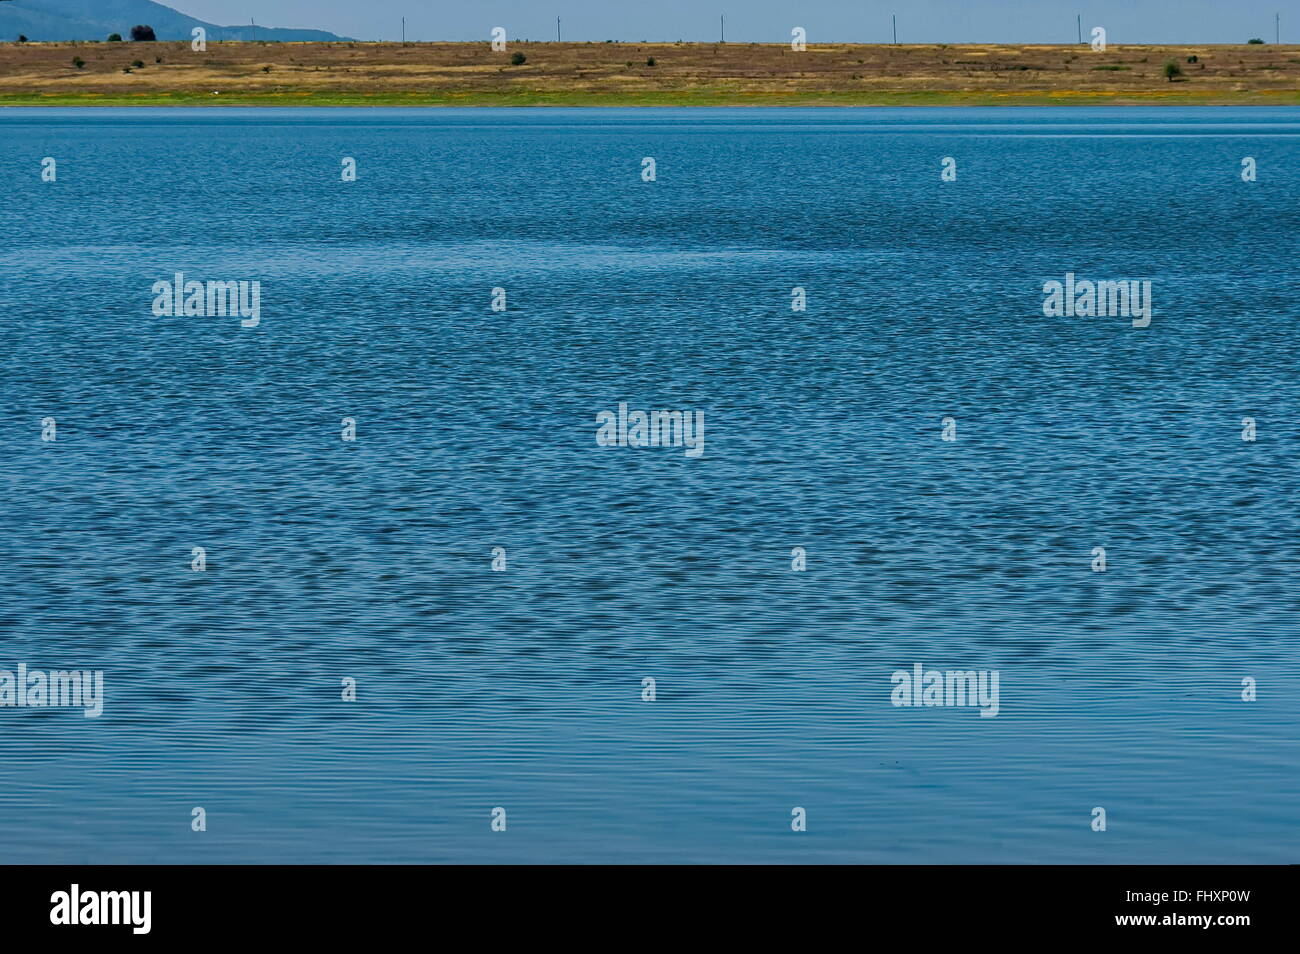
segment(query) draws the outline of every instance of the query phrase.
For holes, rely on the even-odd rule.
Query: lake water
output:
[[[104,713],[89,719],[75,708],[0,707],[0,859],[11,862],[1294,862],[1300,859],[1300,389],[1296,336],[1300,108],[1005,108],[1001,109],[391,110],[0,110],[0,310],[8,326],[0,382],[0,668],[104,670]],[[199,281],[259,280],[260,323],[242,328],[239,317],[154,316],[152,286],[179,272]],[[704,413],[704,449],[597,446],[597,415],[620,406]],[[1091,279],[1151,281],[1152,319],[1044,316],[1044,282]],[[966,706],[893,706],[893,672],[997,671],[997,716]]]

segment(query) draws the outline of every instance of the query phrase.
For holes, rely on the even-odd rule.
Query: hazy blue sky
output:
[[[718,37],[718,13],[726,13],[728,41],[787,42],[793,25],[806,28],[810,44],[821,41],[889,42],[891,13],[898,12],[900,42],[1069,42],[1075,39],[1075,13],[1083,15],[1085,37],[1090,26],[1105,26],[1110,43],[1182,43],[1242,42],[1254,36],[1273,42],[1275,13],[1282,13],[1282,41],[1300,44],[1300,0],[948,0],[621,0],[465,0],[455,3],[436,3],[429,0],[161,0],[168,5],[201,19],[225,25],[247,23],[250,17],[267,26],[320,28],[363,39],[398,39],[401,17],[406,16],[408,40],[486,40],[492,26],[504,26],[510,38],[555,39],[555,16],[562,17],[565,40],[712,40]]]

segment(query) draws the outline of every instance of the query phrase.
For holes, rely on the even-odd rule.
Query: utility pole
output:
[[[725,13],[720,16],[721,42],[725,44]]]
[[[256,33],[255,20],[252,18],[250,18],[250,23],[252,26],[252,39],[255,43],[256,39]]]
[[[897,14],[892,15],[893,27],[893,42],[896,46],[897,42],[896,15]]]
[[[1280,13],[1275,13],[1275,42],[1280,45]]]
[[[1078,37],[1077,41],[1080,45],[1082,44],[1081,23],[1081,15],[1077,14],[1076,16],[1077,36]]]
[[[402,44],[405,45],[405,19],[406,18],[402,17],[402,28],[401,30]]]
[[[557,30],[557,42],[560,42],[561,38],[561,34],[560,27],[561,21],[559,17],[556,18]]]

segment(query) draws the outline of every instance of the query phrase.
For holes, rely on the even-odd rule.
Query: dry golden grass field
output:
[[[1300,104],[1300,47],[1268,45],[1198,46],[1113,46],[1096,53],[1086,46],[914,45],[816,44],[799,53],[784,45],[672,43],[511,43],[507,53],[493,52],[487,43],[210,43],[206,52],[193,52],[188,43],[0,43],[0,105],[195,105],[671,105],[1108,104],[1175,103],[1202,104]],[[1167,78],[1166,64],[1173,62],[1182,74]],[[510,62],[516,52],[527,58],[521,66]]]

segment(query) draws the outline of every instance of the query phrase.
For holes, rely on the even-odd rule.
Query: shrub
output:
[[[261,70],[265,73],[269,73],[272,68],[270,65],[264,65]]]
[[[646,66],[651,67],[656,66],[656,62],[654,57],[648,57],[646,61]]]
[[[130,32],[131,40],[137,42],[156,41],[155,33],[152,27],[147,25],[135,25]]]
[[[1198,63],[1199,59],[1197,55],[1192,55],[1187,58],[1187,62],[1190,64]]]
[[[145,64],[142,60],[136,60],[131,63],[132,67],[138,69],[143,68]]]
[[[510,61],[512,65],[519,66],[526,63],[526,56],[521,52],[515,52],[512,56]]]
[[[132,73],[132,68],[128,66],[127,67],[123,67],[123,70],[122,70],[124,74],[128,74]]]
[[[78,56],[73,58],[72,63],[76,69],[81,69],[85,66],[85,61]]]
[[[121,42],[123,37],[118,33],[111,33],[107,39],[110,42]]]
[[[1264,40],[1260,38],[1252,38],[1248,40],[1248,44],[1252,45],[1263,44]]]
[[[1163,70],[1163,75],[1171,82],[1177,77],[1182,75],[1182,70],[1178,63],[1174,60],[1170,60],[1165,63]]]

